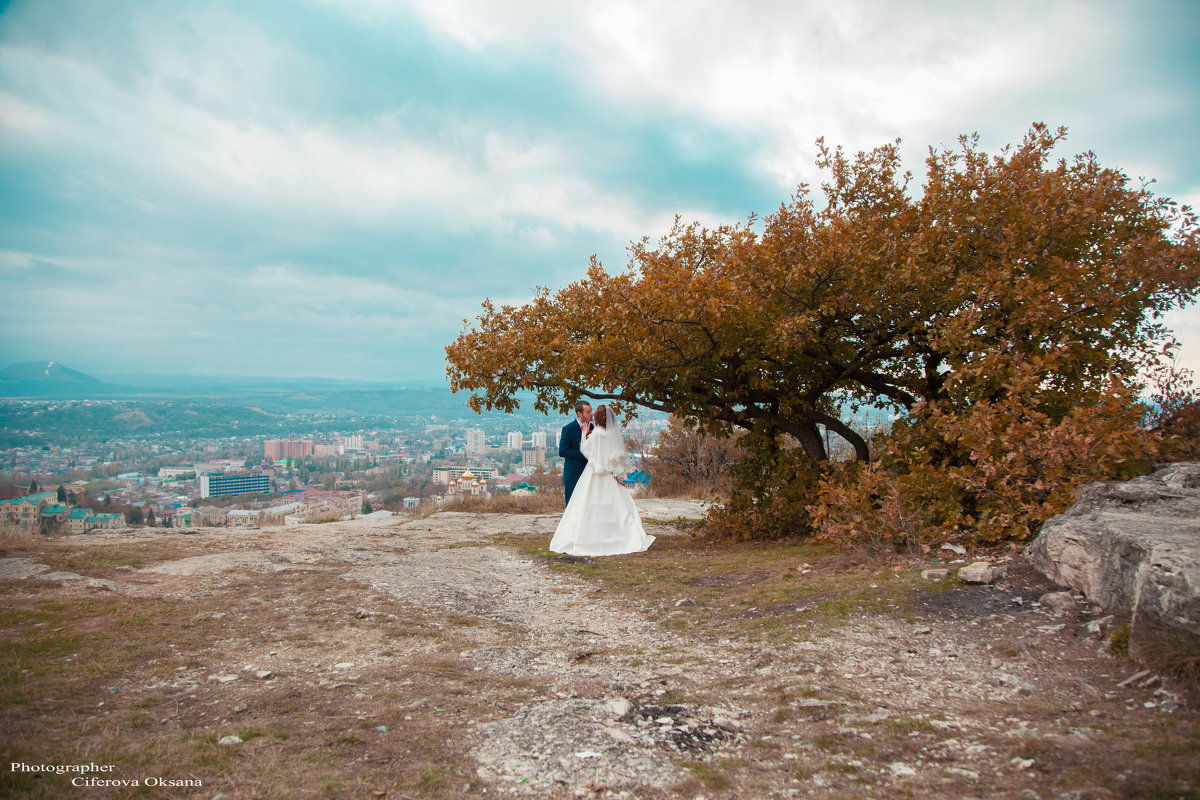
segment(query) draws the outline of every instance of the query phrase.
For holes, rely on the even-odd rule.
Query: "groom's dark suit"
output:
[[[569,503],[573,491],[587,463],[587,458],[581,453],[582,429],[577,419],[573,420],[563,427],[559,439],[559,456],[564,459],[562,471],[566,502]]]

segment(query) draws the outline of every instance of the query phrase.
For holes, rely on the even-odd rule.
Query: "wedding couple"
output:
[[[588,402],[580,401],[575,406],[576,420],[565,425],[559,438],[559,455],[564,459],[563,477],[567,506],[549,546],[549,551],[582,556],[601,556],[640,552],[646,550],[656,538],[646,534],[631,495],[620,479],[629,469],[622,435],[607,407],[600,404],[594,411]]]

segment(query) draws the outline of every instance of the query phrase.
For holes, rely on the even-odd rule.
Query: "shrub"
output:
[[[738,540],[745,540],[804,535],[812,531],[808,505],[827,465],[812,459],[795,443],[767,432],[752,432],[739,439],[739,456],[731,470],[732,489],[728,501],[709,512],[704,525],[708,533]]]
[[[1091,404],[1071,406],[1065,413],[1054,414],[1052,398],[1034,392],[1016,389],[997,402],[980,402],[957,411],[919,405],[909,417],[894,426],[878,465],[847,465],[830,471],[817,486],[816,499],[808,508],[817,538],[832,543],[854,541],[870,545],[906,548],[947,540],[978,545],[1031,537],[1045,520],[1067,509],[1081,484],[1104,479],[1126,479],[1143,473],[1157,451],[1157,437],[1139,426],[1141,411],[1129,388],[1115,383]]]
[[[668,422],[668,427],[658,435],[645,467],[653,479],[648,490],[654,496],[663,497],[728,495],[732,487],[732,471],[738,458],[737,436],[722,437],[709,434],[683,419],[672,415]]]

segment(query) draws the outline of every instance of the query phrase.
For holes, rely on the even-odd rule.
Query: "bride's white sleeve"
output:
[[[596,473],[624,476],[628,471],[628,461],[624,447],[623,439],[618,432],[606,431],[598,435],[594,433],[585,443],[583,451]]]

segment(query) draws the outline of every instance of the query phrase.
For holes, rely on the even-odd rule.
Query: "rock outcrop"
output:
[[[1131,612],[1130,651],[1136,657],[1158,661],[1169,649],[1175,657],[1200,653],[1200,463],[1181,463],[1164,466],[1150,475],[1124,482],[1090,484],[1082,488],[1079,500],[1065,513],[1048,521],[1026,552],[1036,567],[1054,582],[1073,588],[1106,610]]]

